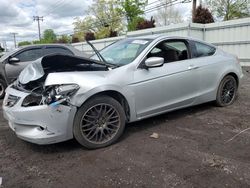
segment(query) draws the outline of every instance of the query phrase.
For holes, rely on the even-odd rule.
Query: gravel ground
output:
[[[126,187],[218,187],[250,187],[250,130],[245,132],[230,140],[236,134],[250,126],[250,68],[244,68],[245,77],[239,91],[239,96],[235,103],[231,106],[223,108],[216,107],[211,103],[201,105],[165,114],[128,125],[124,135],[118,143],[106,148],[95,150],[86,150],[73,140],[57,144],[42,146],[32,144],[18,139],[8,127],[6,122],[0,114],[0,183],[2,178],[2,187],[22,187],[26,188],[31,187],[93,187],[97,188]],[[151,133],[158,133],[160,138],[150,138]]]

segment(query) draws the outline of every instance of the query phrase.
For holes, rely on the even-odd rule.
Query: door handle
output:
[[[199,67],[200,66],[189,65],[188,70],[198,69]]]

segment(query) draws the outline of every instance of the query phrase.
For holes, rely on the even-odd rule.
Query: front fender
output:
[[[72,104],[78,107],[82,106],[89,98],[93,96],[102,92],[109,91],[114,91],[120,93],[126,99],[129,106],[130,112],[130,121],[132,121],[136,120],[135,104],[135,100],[134,93],[131,91],[127,89],[123,88],[119,86],[113,85],[101,85],[103,86],[96,87],[84,93],[80,92],[76,93],[72,99],[71,100],[71,104]]]

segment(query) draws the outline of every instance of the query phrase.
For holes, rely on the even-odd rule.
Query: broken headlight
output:
[[[5,103],[5,106],[12,107],[20,100],[20,97],[12,95],[9,95]]]
[[[79,87],[77,84],[67,84],[63,85],[58,85],[48,86],[45,91],[43,95],[44,97],[44,103],[47,104],[56,104],[54,105],[60,104],[64,102],[65,102],[69,101],[70,97],[75,94]]]

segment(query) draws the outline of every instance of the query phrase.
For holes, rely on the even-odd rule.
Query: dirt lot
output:
[[[98,187],[102,188],[109,187],[201,187],[250,187],[250,130],[241,134],[230,141],[233,136],[250,126],[250,68],[244,68],[245,77],[239,93],[239,97],[233,106],[223,108],[219,108],[210,103],[166,114],[128,125],[124,135],[119,143],[103,149],[89,151],[84,149],[74,140],[58,144],[43,146],[31,144],[18,139],[8,127],[6,121],[0,116],[0,177],[2,177],[2,187]],[[150,138],[150,135],[155,132],[160,134],[158,139]]]

